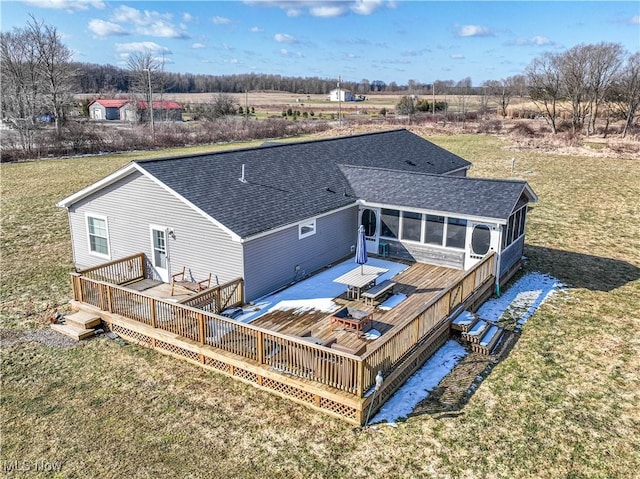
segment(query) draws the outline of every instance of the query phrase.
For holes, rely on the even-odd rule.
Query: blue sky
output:
[[[53,0],[2,0],[0,4],[2,32],[25,26],[30,14],[57,28],[77,61],[125,66],[127,55],[140,50],[151,51],[164,60],[167,71],[211,74],[266,73],[294,76],[341,77],[347,81],[374,80],[404,84],[410,79],[426,83],[436,80],[459,80],[470,76],[474,85],[522,73],[533,58],[546,51],[561,51],[581,43],[616,42],[632,53],[640,49],[640,1],[537,1],[533,2],[517,1],[399,1],[377,0],[342,1],[336,0],[163,1]]]

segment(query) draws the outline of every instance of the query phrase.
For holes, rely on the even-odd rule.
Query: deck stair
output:
[[[101,325],[101,318],[94,314],[83,311],[78,311],[71,314],[63,316],[63,322],[59,322],[51,324],[52,329],[60,333],[78,341],[94,336],[96,332],[96,328]]]
[[[504,331],[503,327],[493,324],[491,321],[479,318],[476,314],[465,311],[454,320],[451,326],[453,330],[460,331],[460,337],[470,344],[472,351],[482,354],[489,355],[500,339]]]

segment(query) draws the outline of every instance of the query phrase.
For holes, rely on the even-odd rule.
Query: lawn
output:
[[[1,166],[2,206],[2,263],[0,324],[2,329],[1,452],[2,470],[10,477],[82,477],[369,478],[457,477],[474,478],[636,478],[640,467],[640,312],[640,198],[640,161],[510,150],[508,140],[490,136],[464,135],[428,138],[475,163],[471,175],[527,179],[541,199],[529,214],[526,270],[549,273],[567,285],[566,293],[544,304],[527,322],[509,357],[498,363],[461,410],[412,416],[396,428],[359,429],[233,380],[143,348],[100,338],[72,347],[47,347],[35,341],[12,341],[24,331],[42,328],[53,311],[64,308],[70,293],[71,254],[66,213],[54,206],[57,201],[123,165],[136,154],[49,160]],[[63,462],[58,473],[36,471],[56,462]],[[15,466],[29,466],[29,471],[15,472]]]

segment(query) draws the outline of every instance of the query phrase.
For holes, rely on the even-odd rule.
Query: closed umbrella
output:
[[[364,228],[361,224],[358,230],[358,236],[357,240],[356,251],[355,262],[361,265],[361,271],[363,271],[363,266],[368,260],[366,243],[365,232]]]

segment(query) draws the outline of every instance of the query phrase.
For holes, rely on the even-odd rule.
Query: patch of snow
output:
[[[453,323],[455,324],[462,325],[466,325],[471,324],[474,320],[475,322],[475,315],[472,313],[468,311],[464,311],[454,319]]]
[[[512,285],[498,298],[493,298],[484,303],[479,309],[477,313],[481,318],[496,322],[506,315],[511,319],[515,319],[518,327],[522,326],[544,301],[553,296],[556,292],[566,287],[555,278],[541,273],[530,273],[523,276]]]
[[[466,356],[467,352],[460,344],[453,340],[449,340],[416,372],[404,384],[382,407],[369,423],[394,422],[412,412],[416,405],[428,396],[429,392],[435,388],[445,376],[449,374],[462,358]]]
[[[246,313],[235,319],[244,323],[248,323],[265,314],[277,308],[282,310],[280,304],[284,302],[291,302],[288,304],[295,304],[300,301],[305,302],[307,306],[316,305],[326,312],[328,307],[327,298],[336,298],[346,291],[346,286],[332,281],[356,267],[352,259],[348,259],[308,278],[277,292],[260,298],[254,307],[245,309]],[[378,282],[389,279],[408,268],[405,264],[370,257],[367,264],[387,269],[387,272],[378,277]],[[335,310],[330,308],[329,312]],[[260,308],[256,311],[259,304]],[[317,309],[314,307],[309,309]]]
[[[390,297],[385,301],[378,306],[378,309],[383,310],[389,310],[396,306],[406,299],[408,297],[403,293],[397,293]]]
[[[408,415],[415,407],[419,403],[427,397],[446,375],[450,373],[467,352],[459,343],[451,340],[446,343],[415,373],[407,381],[383,406],[369,423],[379,423],[384,421],[393,422]],[[480,317],[494,321],[499,319],[505,314],[510,314],[519,326],[525,323],[542,303],[559,291],[565,288],[563,284],[551,276],[539,273],[530,273],[525,275],[504,291],[501,297],[492,299],[483,304],[477,313]],[[474,391],[483,380],[483,376],[478,376],[473,384],[467,389],[469,394]],[[469,315],[473,314],[465,311],[458,317]],[[373,387],[366,395],[374,393]],[[492,368],[488,367],[487,372]]]
[[[329,313],[335,311],[339,307],[333,300],[333,298],[320,298],[316,299],[309,299],[287,300],[281,301],[271,308],[270,311],[281,310],[292,310],[292,314],[302,314],[314,310]]]
[[[378,339],[381,335],[381,334],[378,330],[374,329],[370,329],[370,330],[366,332],[363,336],[364,339],[369,340],[373,340]]]

